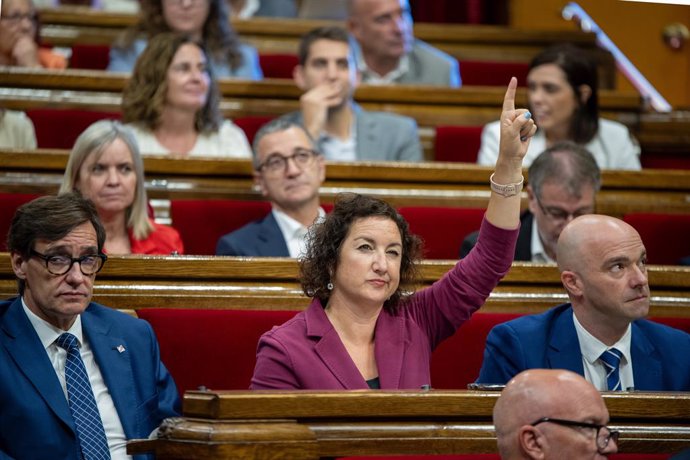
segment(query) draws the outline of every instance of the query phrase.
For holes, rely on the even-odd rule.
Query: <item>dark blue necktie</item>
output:
[[[62,333],[56,341],[57,345],[66,350],[67,354],[65,369],[65,376],[70,410],[76,425],[79,442],[84,460],[110,460],[110,454],[103,425],[85,367],[79,351],[78,339],[70,333]]]
[[[621,391],[622,387],[620,378],[619,369],[620,361],[622,356],[622,352],[615,348],[612,348],[605,351],[600,357],[600,359],[604,364],[607,374],[607,385],[609,391]]]

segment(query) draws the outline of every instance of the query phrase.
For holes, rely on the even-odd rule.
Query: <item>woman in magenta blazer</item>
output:
[[[414,389],[433,384],[430,380],[430,360],[432,351],[441,341],[449,336],[480,307],[501,278],[510,268],[519,227],[520,191],[522,184],[522,160],[536,128],[527,110],[513,107],[517,79],[512,79],[505,96],[501,122],[500,154],[491,181],[492,192],[477,244],[471,253],[432,286],[413,294],[417,282],[415,263],[421,254],[421,243],[409,230],[406,222],[393,207],[378,199],[360,195],[346,195],[339,198],[333,210],[322,223],[313,228],[307,253],[300,263],[302,288],[313,300],[308,309],[262,336],[258,346],[257,361],[251,384],[251,389]]]

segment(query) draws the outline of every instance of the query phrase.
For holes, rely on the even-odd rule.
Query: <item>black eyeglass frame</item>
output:
[[[319,151],[312,149],[296,148],[291,155],[285,156],[278,154],[272,154],[258,166],[255,170],[260,171],[266,170],[271,173],[285,172],[288,166],[288,163],[291,159],[295,164],[295,165],[301,169],[310,165],[313,160],[321,154]],[[272,168],[267,167],[269,162],[274,159],[279,159],[283,163],[282,168],[278,167]],[[298,162],[295,158],[306,153],[310,157],[303,163]]]
[[[63,255],[48,255],[42,254],[31,248],[30,255],[44,260],[47,271],[53,275],[60,276],[68,273],[71,269],[75,262],[78,262],[81,273],[85,276],[92,276],[99,272],[104,266],[108,256],[104,254],[88,254],[75,258]],[[66,260],[69,259],[70,261],[69,265],[66,265],[67,268],[61,273],[57,273],[51,270],[49,266],[51,260],[56,258],[62,258]],[[85,273],[82,264],[82,262],[90,258],[94,258],[102,260],[100,265],[93,273]]]
[[[617,443],[619,438],[620,432],[615,430],[611,430],[608,426],[592,423],[555,418],[547,417],[543,417],[530,424],[532,426],[536,426],[542,423],[553,423],[564,426],[596,429],[596,434],[595,439],[598,453],[604,454],[612,439]],[[608,435],[600,438],[600,433],[601,429],[605,429],[608,431]]]

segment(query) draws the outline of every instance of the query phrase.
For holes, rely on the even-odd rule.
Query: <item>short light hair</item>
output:
[[[126,210],[126,217],[127,227],[132,229],[134,236],[137,240],[146,239],[153,229],[148,216],[148,202],[145,187],[144,170],[143,161],[135,137],[130,129],[115,120],[100,120],[90,126],[78,137],[70,154],[59,193],[63,194],[78,191],[77,186],[79,179],[80,169],[89,156],[94,155],[97,161],[101,156],[105,149],[117,139],[122,140],[130,151],[136,179],[136,185],[134,201]]]
[[[261,126],[254,136],[252,148],[253,154],[253,165],[256,170],[260,167],[258,149],[261,139],[270,134],[285,131],[291,128],[296,128],[304,132],[310,143],[312,149],[319,153],[314,140],[304,126],[296,122],[283,117],[272,120]]]
[[[564,186],[568,193],[580,199],[583,187],[590,184],[596,194],[601,189],[601,172],[592,154],[584,147],[571,141],[564,141],[555,144],[543,152],[533,161],[528,170],[529,183],[535,195],[540,199],[543,183],[555,183]]]

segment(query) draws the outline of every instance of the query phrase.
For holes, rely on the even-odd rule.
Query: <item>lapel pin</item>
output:
[[[125,351],[125,347],[121,344],[116,347],[116,348],[119,353],[123,353]]]

